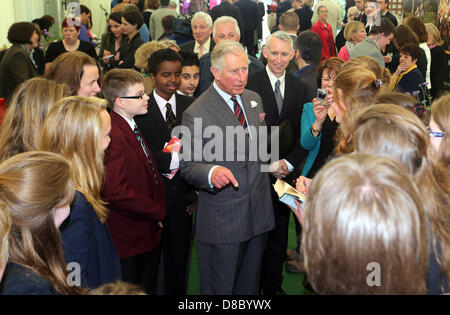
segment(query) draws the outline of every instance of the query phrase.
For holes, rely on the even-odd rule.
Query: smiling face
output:
[[[98,84],[99,76],[99,74],[97,66],[93,65],[84,65],[83,68],[83,75],[80,81],[80,86],[77,92],[78,97],[79,96],[88,96],[86,97],[94,96],[101,91],[101,90]]]
[[[186,66],[182,67],[181,79],[181,83],[179,88],[180,89],[178,90],[187,95],[192,95],[195,91],[199,83],[200,73],[199,67],[197,65],[194,65],[190,66]]]
[[[281,77],[284,73],[291,59],[293,58],[294,52],[291,48],[291,45],[287,42],[281,39],[274,37],[272,37],[266,47],[263,48],[263,53],[267,60],[267,64],[271,72],[277,77]]]
[[[224,55],[224,67],[220,71],[214,67],[211,67],[211,71],[219,88],[225,92],[231,95],[238,95],[242,94],[244,90],[247,83],[248,73],[248,62],[247,58],[245,54],[240,52],[235,53],[228,53]]]
[[[71,44],[75,43],[78,39],[80,33],[79,29],[78,32],[74,26],[63,27],[63,36],[64,40],[66,43]]]
[[[122,24],[115,21],[111,19],[108,20],[110,21],[108,21],[110,29],[113,34],[115,38],[122,36]]]
[[[327,90],[329,95],[332,95],[333,91],[333,85],[336,78],[336,74],[333,70],[331,73],[329,68],[325,68],[322,73],[321,86],[322,89],[326,89]]]
[[[318,15],[319,19],[324,23],[325,23],[328,17],[328,9],[325,7],[321,7],[318,13]]]
[[[169,100],[179,87],[181,82],[181,63],[178,61],[166,61],[161,62],[158,66],[158,70],[156,75],[150,74],[150,78],[154,81],[156,93],[160,96],[166,100]]]
[[[193,36],[196,41],[200,44],[202,44],[206,43],[212,32],[212,27],[208,27],[208,26],[204,18],[198,18],[192,21],[192,26]]]

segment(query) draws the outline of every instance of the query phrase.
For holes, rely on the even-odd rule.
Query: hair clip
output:
[[[383,84],[382,80],[378,79],[377,78],[374,82],[374,84],[377,89],[381,88]]]

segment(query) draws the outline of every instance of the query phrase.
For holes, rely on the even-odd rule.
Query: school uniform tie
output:
[[[142,135],[136,125],[135,124],[134,130],[133,130],[136,137],[142,148],[151,167],[153,176],[154,178],[155,184],[158,184],[158,181],[155,168],[154,167],[152,160],[149,155],[149,153],[144,143]]]
[[[172,129],[176,122],[176,118],[173,111],[172,112],[172,107],[170,103],[167,103],[166,106],[166,123],[168,128],[171,129]]]

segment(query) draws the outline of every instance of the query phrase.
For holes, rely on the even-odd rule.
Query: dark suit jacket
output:
[[[149,105],[147,114],[135,117],[135,121],[142,133],[152,152],[158,166],[158,170],[161,174],[170,172],[171,153],[166,153],[162,151],[164,147],[165,143],[169,142],[171,138],[171,131],[167,126],[152,92],[148,103]],[[193,188],[185,183],[178,171],[174,177],[170,180],[162,176],[165,186],[167,196],[176,196],[177,201],[172,198],[167,198],[167,211],[176,209],[184,212],[187,206],[191,204],[197,199]],[[182,117],[184,112],[194,100],[193,98],[176,94],[176,121],[175,126],[181,125]]]
[[[14,263],[10,262],[7,265],[0,287],[0,294],[3,295],[58,295],[58,293],[51,283],[30,269]]]
[[[155,249],[161,239],[161,228],[156,224],[164,219],[166,212],[166,205],[164,187],[161,178],[156,170],[156,163],[149,149],[147,151],[155,169],[158,184],[155,183],[153,172],[142,148],[133,131],[125,120],[117,113],[111,110],[111,142],[105,157],[105,182],[103,190],[104,199],[108,202],[108,206],[111,211],[108,218],[108,223],[113,241],[121,259],[132,257]]]
[[[236,19],[237,22],[240,30],[243,30],[243,21],[242,14],[239,8],[239,7],[236,6],[228,2],[222,2],[221,4],[214,7],[210,13],[210,14],[212,18],[213,22],[218,18],[224,16],[230,16]]]
[[[92,206],[86,199],[83,194],[77,191],[75,197],[71,210],[68,222],[61,227],[61,235],[66,263],[75,262],[81,266],[81,285],[93,289],[105,284],[114,282],[121,279],[121,268],[118,254],[112,240],[108,227],[98,219]]]
[[[239,8],[243,18],[245,22],[242,29],[240,29],[241,34],[241,38],[243,38],[243,42],[246,46],[250,45],[254,45],[253,41],[254,39],[254,32],[257,28],[260,21],[260,15],[259,17],[258,7],[256,3],[250,0],[240,0],[234,4]]]
[[[190,41],[181,45],[180,46],[180,50],[189,51],[193,52],[194,50],[195,44],[195,40],[191,41]],[[214,48],[215,44],[214,40],[211,37],[209,52],[212,52],[213,48]]]
[[[118,67],[116,68],[135,69],[135,51],[145,42],[141,38],[138,32],[129,42],[127,37],[124,38],[121,45],[119,49],[120,55],[119,62],[123,60],[123,63],[119,65],[113,58],[110,61],[111,68]]]
[[[317,70],[319,66],[319,64],[313,64],[306,66],[298,70],[294,75],[307,85],[306,101],[308,102],[312,102],[313,98],[315,98],[317,94],[318,85],[317,82]]]
[[[207,90],[211,84],[213,82],[214,78],[210,70],[211,64],[211,57],[210,59],[211,54],[204,54],[199,60],[200,76],[199,84],[194,94],[195,97],[197,97]],[[249,75],[258,71],[264,69],[264,65],[261,61],[254,57],[250,55],[248,55],[250,62],[248,71]]]
[[[307,86],[294,76],[286,72],[285,80],[285,90],[281,114],[278,113],[278,109],[273,89],[270,82],[266,69],[265,69],[249,76],[247,88],[256,92],[260,95],[263,101],[264,110],[266,114],[265,121],[268,126],[277,126],[285,121],[289,121],[293,129],[294,135],[294,140],[290,152],[284,156],[280,156],[280,159],[285,159],[297,170],[306,154],[300,145],[300,129],[301,115],[303,111],[303,106],[306,102]]]
[[[307,6],[303,5],[300,9],[295,10],[295,12],[298,16],[299,18],[300,32],[308,30],[310,30],[312,26],[311,20],[313,15],[313,12],[311,8]]]
[[[18,44],[13,44],[6,52],[0,64],[0,97],[8,99],[12,94],[16,88],[18,86],[23,82],[31,78],[38,76],[38,73],[26,51]]]

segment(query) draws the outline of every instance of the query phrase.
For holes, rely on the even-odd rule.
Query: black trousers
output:
[[[272,188],[272,198],[274,211],[275,225],[276,223],[275,229],[269,232],[267,243],[263,258],[261,285],[262,293],[266,295],[274,295],[281,287],[283,279],[282,274],[283,264],[285,259],[288,242],[288,235],[289,219],[291,211],[288,206],[278,200],[278,197]]]
[[[183,295],[187,294],[186,290],[187,280],[187,268],[191,245],[192,227],[192,216],[185,212],[186,206],[181,200],[177,206],[172,203],[172,207],[167,209],[167,215],[163,223],[164,226],[163,231],[161,245],[162,252],[163,284],[163,290],[165,295]]]
[[[145,290],[147,294],[156,295],[156,291],[158,278],[158,272],[160,257],[160,251],[159,247],[152,251],[147,252],[128,258],[121,260],[122,277],[123,281],[132,283],[136,284],[140,286]]]

